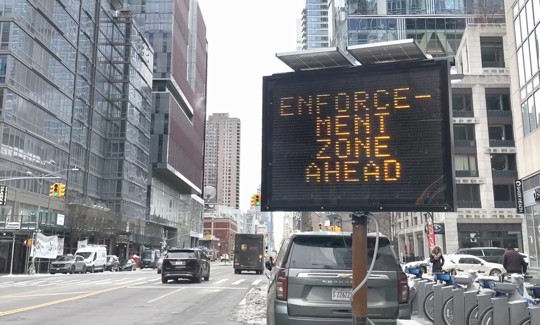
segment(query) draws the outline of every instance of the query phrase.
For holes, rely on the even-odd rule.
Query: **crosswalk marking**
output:
[[[161,281],[161,277],[154,278],[142,277],[128,277],[119,279],[111,278],[99,279],[93,278],[85,279],[81,278],[77,279],[40,279],[16,282],[14,281],[0,282],[0,288],[23,288],[38,287],[71,286],[88,286],[123,285],[127,285],[131,287],[149,285],[158,287],[165,286],[159,283]],[[211,278],[209,282],[203,281],[203,284],[208,284],[208,289],[229,287],[245,285],[250,286],[257,286],[262,283],[263,279],[258,279],[248,282],[251,279],[226,279],[212,280]]]

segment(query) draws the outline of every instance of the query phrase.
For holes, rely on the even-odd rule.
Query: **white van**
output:
[[[74,255],[80,255],[85,259],[86,267],[86,271],[93,273],[97,271],[103,272],[105,270],[107,251],[104,246],[93,245],[89,245],[83,248],[79,248]]]

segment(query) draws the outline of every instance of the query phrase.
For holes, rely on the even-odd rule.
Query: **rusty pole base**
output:
[[[365,317],[353,317],[353,321],[352,324],[355,325],[367,325],[367,318]]]

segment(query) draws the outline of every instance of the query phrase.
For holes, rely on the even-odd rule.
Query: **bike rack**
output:
[[[418,306],[418,315],[423,318],[427,320],[427,317],[424,312],[423,304],[424,300],[429,293],[433,291],[433,282],[431,282],[424,280],[425,281],[420,281],[418,288],[417,295],[417,300],[416,302]]]
[[[506,297],[495,297],[497,298],[492,298],[493,314],[493,320],[492,324],[495,325],[509,325],[509,319],[508,298]]]
[[[435,284],[434,286],[433,284],[434,300],[434,324],[437,325],[443,325],[443,292],[442,288],[446,286],[446,284]]]
[[[540,307],[528,307],[528,311],[531,318],[531,324],[540,324]]]
[[[513,301],[508,303],[509,317],[510,324],[519,324],[518,322],[522,320],[525,314],[526,316],[529,312],[528,308],[528,304],[526,301],[522,300],[517,300],[519,301]],[[536,324],[533,321],[532,324]]]
[[[457,288],[452,290],[453,298],[453,324],[466,324],[466,316],[468,313],[466,312],[465,295],[466,294],[463,289]],[[476,292],[472,292],[474,293],[474,304],[476,304]]]
[[[423,302],[423,298],[425,298],[425,294],[422,299],[421,301],[419,295],[420,286],[424,287],[424,292],[425,290],[425,284],[429,281],[421,279],[417,279],[414,286],[416,290],[416,292],[411,305],[411,314],[414,315],[418,315],[419,313],[420,307],[420,303]]]
[[[478,295],[477,294],[478,308],[478,314],[479,316],[483,314],[484,311],[490,307],[491,307],[492,303],[491,298],[492,300],[492,298],[491,294],[487,293],[483,293]]]
[[[478,293],[475,291],[468,291],[463,293],[464,299],[464,308],[463,312],[465,318],[469,315],[478,303],[477,297]],[[465,323],[465,322],[466,321],[462,322]],[[458,324],[460,323],[455,323]]]

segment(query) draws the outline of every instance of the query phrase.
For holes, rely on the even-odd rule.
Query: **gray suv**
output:
[[[352,288],[352,239],[350,233],[307,232],[305,233],[293,233],[285,239],[273,266],[267,263],[267,268],[271,270],[271,275],[267,298],[267,325],[351,324],[352,314],[350,299]],[[406,276],[399,265],[395,254],[387,237],[381,236],[379,242],[379,248],[374,269],[368,281],[368,317],[376,324],[396,324],[396,319],[410,319],[409,290]],[[368,234],[368,266],[371,263],[375,241],[375,234]]]

